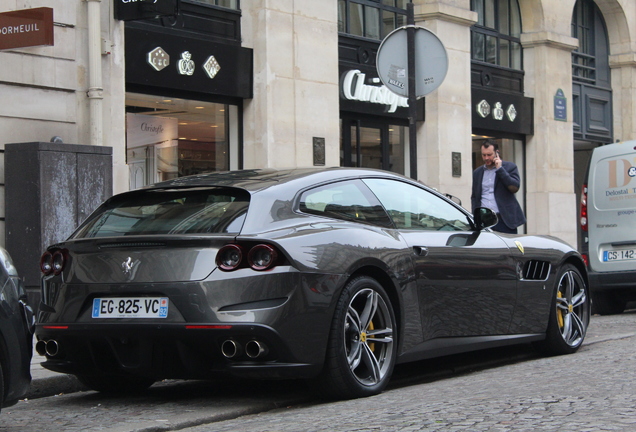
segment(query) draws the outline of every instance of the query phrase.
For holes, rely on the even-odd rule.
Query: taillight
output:
[[[251,268],[255,270],[260,271],[266,270],[274,266],[275,262],[277,261],[278,255],[275,249],[269,245],[263,244],[259,244],[250,249],[248,256],[248,263]]]
[[[44,275],[48,275],[52,273],[53,271],[53,256],[50,252],[46,251],[41,257],[40,262],[40,268],[42,272]]]
[[[227,244],[221,248],[217,254],[216,258],[216,262],[218,266],[221,270],[228,271],[234,270],[240,266],[243,259],[243,253],[242,248],[235,244]]]
[[[57,250],[52,253],[50,251],[46,251],[41,257],[40,262],[40,269],[44,275],[51,275],[49,274],[59,275],[63,271],[66,261],[65,250]]]
[[[580,224],[582,231],[588,232],[588,222],[587,199],[587,184],[584,184],[582,189],[580,205]]]
[[[252,246],[232,244],[227,244],[218,251],[216,258],[216,263],[219,268],[224,271],[232,271],[241,268],[249,267],[257,271],[263,271],[273,268],[279,261],[279,252],[272,246],[265,244],[259,244]]]
[[[589,266],[589,256],[586,254],[582,254],[582,256],[584,263],[588,268]]]

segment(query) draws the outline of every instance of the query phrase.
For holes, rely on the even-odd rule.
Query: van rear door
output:
[[[636,141],[600,146],[593,151],[588,180],[589,255],[590,269],[595,272],[613,272],[634,271],[636,263]]]

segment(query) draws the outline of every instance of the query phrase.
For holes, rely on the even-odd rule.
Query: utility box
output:
[[[5,144],[4,160],[5,170],[5,224],[6,248],[12,257],[19,274],[24,280],[30,303],[36,309],[40,301],[40,278],[39,259],[49,245],[65,240],[75,229],[99,204],[112,195],[112,148],[108,147],[45,142]]]

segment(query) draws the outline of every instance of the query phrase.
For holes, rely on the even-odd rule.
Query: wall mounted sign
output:
[[[233,44],[207,40],[181,35],[176,35],[163,31],[163,27],[146,25],[142,28],[136,28],[134,23],[125,27],[125,39],[126,85],[140,92],[147,91],[147,87],[154,87],[157,92],[166,89],[188,92],[191,96],[181,95],[185,98],[190,98],[199,93],[217,96],[226,96],[235,98],[248,99],[253,97],[253,50]]]
[[[164,16],[176,16],[178,12],[180,0],[114,0],[114,15],[115,19],[127,21],[152,19]]]
[[[567,121],[567,100],[562,89],[558,89],[554,97],[554,119],[560,121]]]
[[[517,116],[517,111],[514,104],[510,104],[507,108],[505,114],[502,103],[497,100],[494,104],[494,108],[491,109],[491,105],[484,99],[479,102],[476,106],[476,111],[480,117],[485,118],[492,114],[492,117],[494,120],[501,121],[504,119],[504,114],[506,115],[508,121],[514,122]]]
[[[27,9],[23,10],[0,13],[0,50],[36,46],[50,46],[54,45],[53,21],[53,8],[42,7],[41,8]]]
[[[471,97],[473,101],[473,105],[472,126],[474,130],[494,134],[498,132],[526,135],[534,133],[534,100],[524,96],[473,87],[471,90]]]
[[[161,47],[157,47],[148,52],[146,58],[149,65],[158,72],[161,71],[170,65],[170,55]],[[177,63],[177,70],[180,75],[191,76],[195,73],[196,64],[191,53],[188,51],[183,51],[180,55],[180,59]],[[217,74],[221,68],[214,56],[209,56],[202,66],[208,77],[212,80]]]
[[[384,85],[376,85],[380,82],[380,78],[372,78],[372,84],[365,84],[366,75],[359,70],[349,70],[344,76],[342,80],[342,94],[345,99],[385,105],[390,113],[394,113],[398,107],[408,107],[408,98],[397,95]]]

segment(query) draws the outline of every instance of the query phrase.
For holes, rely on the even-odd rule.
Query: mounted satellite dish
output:
[[[415,38],[414,43],[416,97],[420,98],[430,93],[439,87],[445,78],[448,68],[448,58],[446,50],[439,38],[432,32],[422,27],[415,27]],[[403,97],[408,97],[408,61],[407,38],[407,25],[394,30],[383,40],[378,50],[376,64],[378,75],[383,84],[391,91]]]

